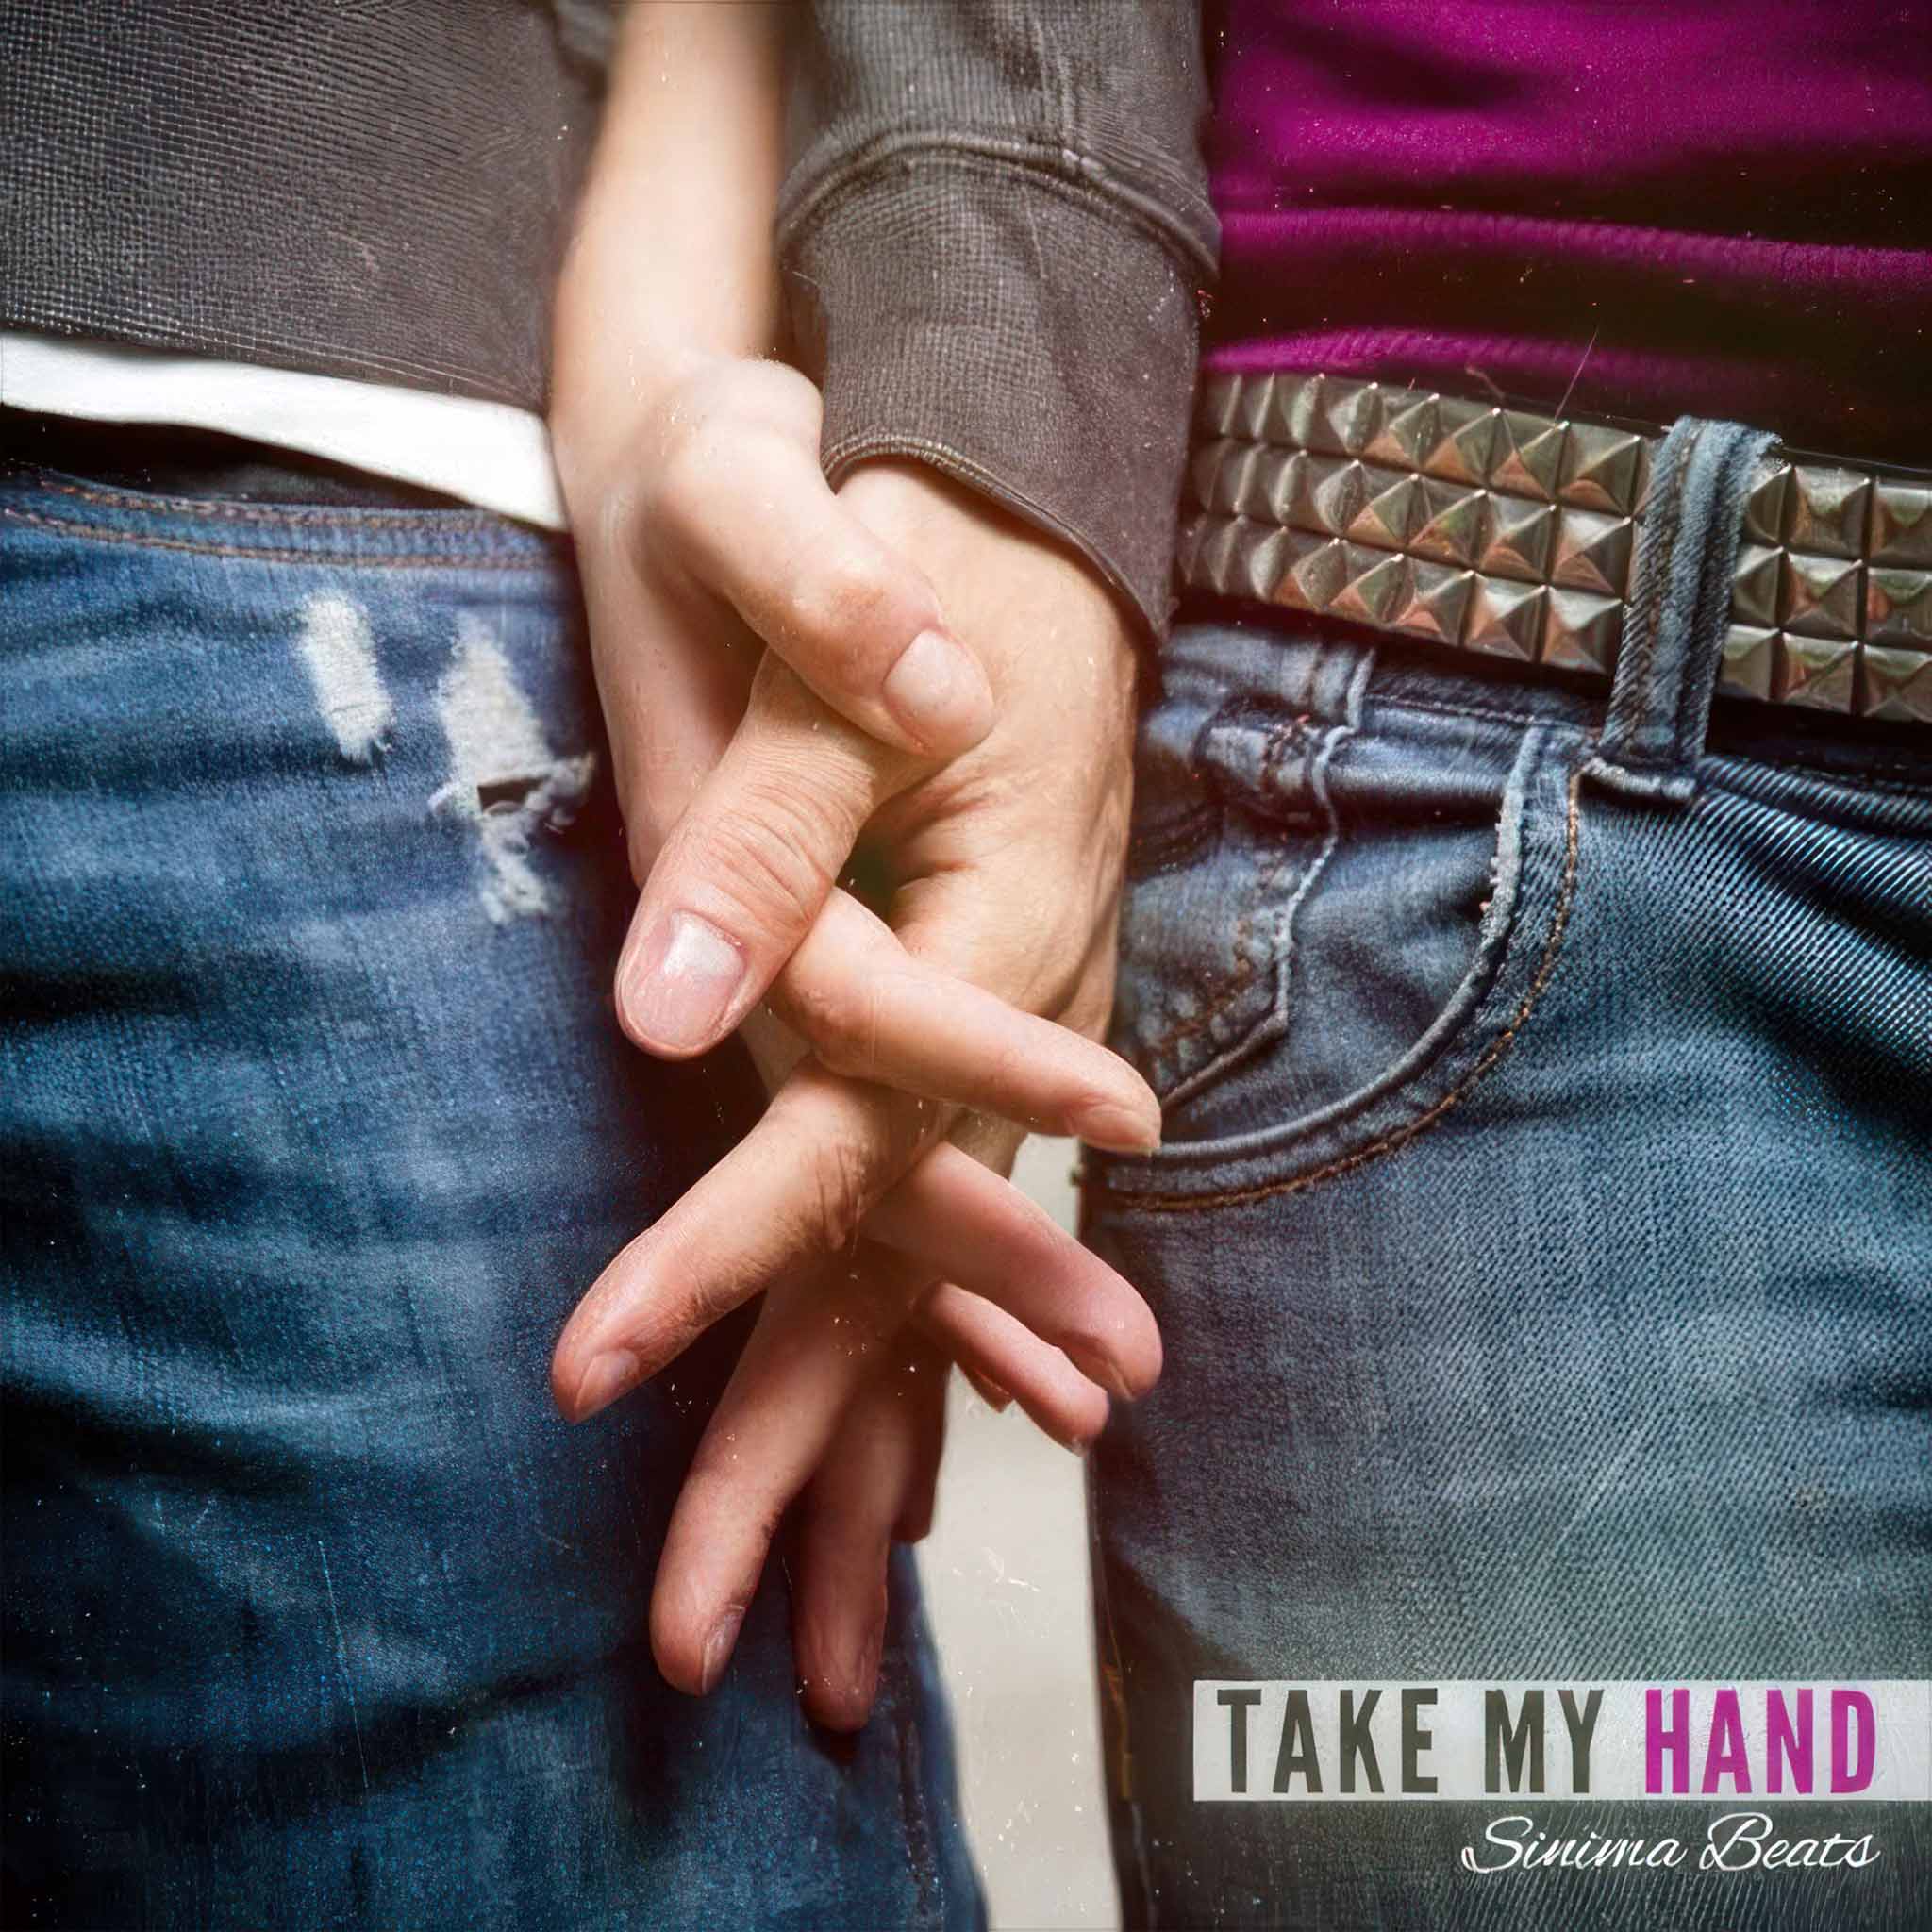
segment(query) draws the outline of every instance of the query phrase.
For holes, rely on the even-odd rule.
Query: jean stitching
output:
[[[1715,756],[1735,758],[1774,770],[1809,774],[1859,791],[1882,791],[1914,796],[1932,795],[1932,780],[1892,782],[1899,775],[1919,770],[1918,762],[1876,763],[1855,775],[1797,758],[1725,749]],[[1588,738],[1592,727],[1562,720],[1541,720],[1534,708],[1512,710],[1406,697],[1380,697],[1374,699],[1377,708],[1419,712],[1450,718],[1479,717],[1500,722],[1545,724],[1549,730],[1575,738]]]
[[[1261,975],[1262,968],[1248,951],[1261,909],[1260,901],[1287,862],[1291,834],[1284,832],[1278,838],[1275,850],[1256,879],[1253,903],[1242,912],[1233,938],[1234,967],[1228,986],[1210,1008],[1191,1019],[1183,1020],[1141,1051],[1151,1064],[1208,1029],[1243,997]],[[1274,772],[1290,741],[1301,732],[1304,721],[1295,718],[1274,729],[1260,767],[1264,781]],[[1174,1099],[1208,1072],[1216,1062],[1211,1059],[1203,1067],[1176,1081],[1164,1098]]]
[[[93,541],[275,564],[352,566],[356,568],[436,568],[539,571],[554,567],[557,559],[541,552],[525,555],[457,548],[445,553],[384,553],[342,548],[294,549],[206,542],[124,530],[0,505],[0,518]]]
[[[1711,488],[1710,522],[1698,556],[1697,610],[1689,622],[1685,658],[1678,676],[1673,736],[1674,759],[1688,768],[1696,763],[1708,737],[1709,714],[1719,674],[1722,639],[1727,623],[1749,476],[1773,439],[1765,432],[1750,432],[1735,426],[1724,430]]]
[[[1685,475],[1698,440],[1688,434],[1675,453],[1669,487],[1658,504],[1653,489],[1655,545],[1640,545],[1638,567],[1641,575],[1641,593],[1629,606],[1615,677],[1608,709],[1598,753],[1622,765],[1671,762],[1644,750],[1645,738],[1656,730],[1657,695],[1650,688],[1653,664],[1658,645],[1672,568],[1681,528]]]
[[[1453,1111],[1507,1055],[1553,979],[1572,912],[1578,866],[1580,772],[1572,774],[1568,790],[1563,873],[1553,920],[1536,974],[1508,1023],[1455,1087],[1420,1115],[1379,1139],[1314,1171],[1275,1181],[1211,1193],[1141,1193],[1114,1188],[1104,1180],[1094,1183],[1127,1208],[1157,1214],[1184,1213],[1247,1205],[1267,1198],[1296,1193],[1352,1172],[1376,1158],[1401,1151]]]
[[[1275,1009],[1285,1032],[1290,1013],[1296,943],[1295,933],[1300,910],[1328,868],[1342,836],[1341,815],[1328,785],[1328,773],[1338,755],[1357,733],[1366,689],[1374,664],[1374,653],[1365,651],[1349,684],[1342,720],[1326,730],[1322,744],[1308,764],[1308,786],[1327,819],[1327,831],[1320,849],[1275,923],[1276,984]]]
[[[398,521],[426,515],[487,529],[493,523],[488,512],[457,508],[423,510],[375,509],[351,507],[243,504],[175,495],[162,492],[125,491],[65,481],[51,473],[35,473],[34,488],[113,509],[139,511],[157,507],[190,516],[296,525],[353,523],[396,528]]]

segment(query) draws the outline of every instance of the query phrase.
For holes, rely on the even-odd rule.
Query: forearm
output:
[[[575,477],[614,459],[645,403],[702,358],[767,355],[776,346],[780,305],[771,236],[782,165],[784,0],[721,6],[639,0],[629,8],[612,67],[604,122],[557,300],[552,421],[566,492]]]

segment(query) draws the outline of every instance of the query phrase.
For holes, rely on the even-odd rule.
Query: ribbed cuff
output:
[[[781,237],[791,316],[800,356],[825,393],[823,459],[833,483],[869,458],[912,457],[984,491],[1087,558],[1158,639],[1170,617],[1173,541],[1198,346],[1194,280],[1150,228],[1104,197],[1037,168],[955,151],[917,149],[883,159],[857,181],[815,204],[804,222]]]

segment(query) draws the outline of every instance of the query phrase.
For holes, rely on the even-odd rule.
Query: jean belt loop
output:
[[[1586,774],[1605,786],[1631,796],[1682,805],[1691,798],[1728,623],[1744,505],[1757,464],[1774,439],[1771,434],[1731,423],[1684,417],[1675,422],[1657,454],[1633,566],[1627,611],[1606,723]]]

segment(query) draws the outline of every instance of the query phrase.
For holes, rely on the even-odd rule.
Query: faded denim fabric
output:
[[[1758,1802],[1786,1836],[1872,1831],[1884,1856],[1863,1871],[1697,1872],[1708,1820],[1748,1803],[1197,1805],[1191,1796],[1194,1679],[1783,1679],[1932,1676],[1932,759],[1907,736],[1710,702],[1745,432],[1681,425],[1660,474],[1677,535],[1643,566],[1657,622],[1607,700],[1300,619],[1186,625],[1164,656],[1164,691],[1144,724],[1116,1039],[1165,1096],[1168,1141],[1152,1158],[1092,1160],[1089,1235],[1152,1298],[1168,1343],[1165,1377],[1148,1401],[1117,1412],[1093,1458],[1093,1487],[1117,1857],[1132,1926],[1906,1928],[1932,1922],[1932,1807]],[[1456,1855],[1501,1813],[1531,1813],[1549,1835],[1680,1836],[1690,1869],[1465,1873]]]
[[[566,553],[484,514],[164,501],[51,476],[0,482],[0,1145],[4,1174],[6,1926],[974,1926],[982,1913],[955,1811],[951,1744],[908,1562],[899,1566],[879,1712],[856,1743],[814,1734],[796,1701],[782,1558],[775,1557],[723,1689],[699,1702],[663,1686],[645,1641],[647,1597],[667,1514],[741,1324],[607,1417],[573,1429],[549,1406],[547,1356],[566,1312],[604,1261],[717,1158],[756,1109],[741,1060],[655,1064],[621,1041],[607,992],[632,896]]]

